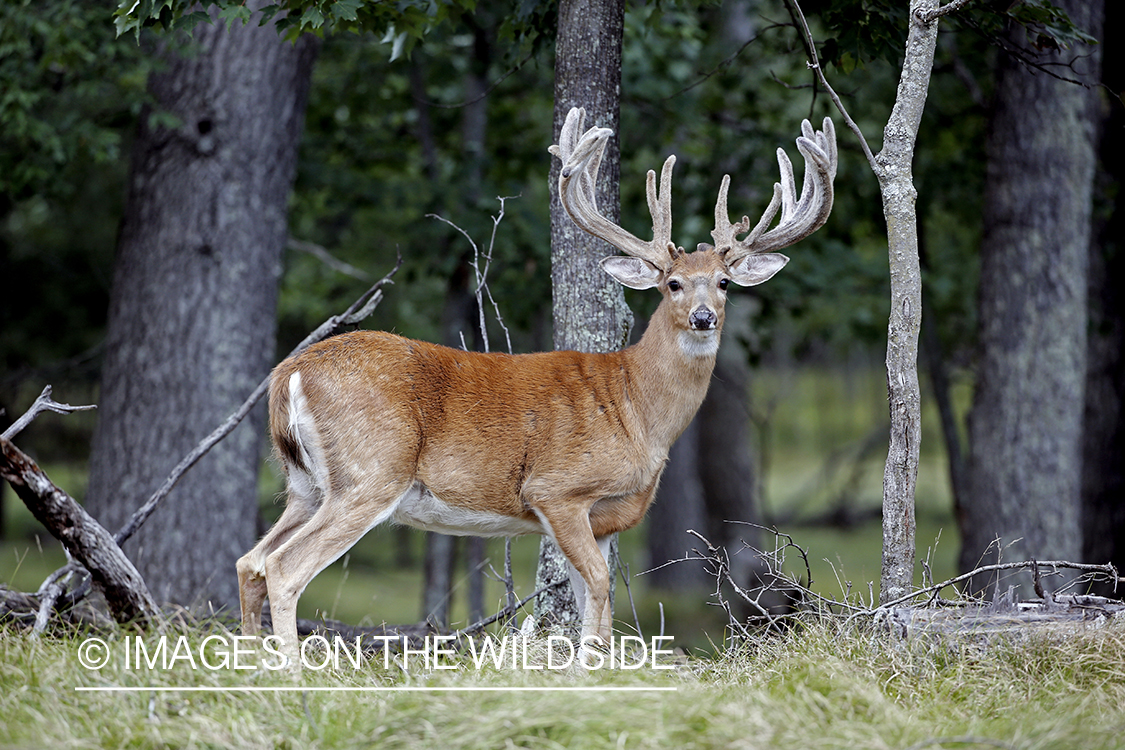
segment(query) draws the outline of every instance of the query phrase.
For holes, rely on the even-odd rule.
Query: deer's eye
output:
[[[718,286],[720,290],[726,290],[729,284],[729,279],[723,278],[718,282]]]
[[[680,281],[673,279],[668,281],[667,286],[670,291],[674,292],[679,291],[682,287]]]

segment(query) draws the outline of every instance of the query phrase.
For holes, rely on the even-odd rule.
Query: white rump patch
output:
[[[315,491],[322,493],[328,490],[328,471],[320,453],[317,429],[301,384],[301,376],[299,370],[289,377],[288,430],[297,447],[304,465],[309,468],[311,473],[306,473],[297,467],[289,466],[289,479],[292,489],[300,495],[308,497]]]

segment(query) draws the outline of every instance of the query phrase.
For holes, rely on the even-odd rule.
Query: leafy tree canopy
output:
[[[105,7],[88,0],[6,0],[0,7],[0,120],[4,125],[0,132],[0,197],[15,201],[33,195],[56,195],[68,193],[72,184],[59,178],[60,167],[83,159],[106,164],[122,157],[122,126],[140,110],[148,67],[142,50],[115,42]]]
[[[847,70],[879,58],[896,64],[904,47],[907,31],[908,4],[889,0],[811,0],[800,4],[811,15],[817,15],[830,32],[822,41],[819,53],[823,61]],[[1064,49],[1076,44],[1097,43],[1095,39],[1073,23],[1065,12],[1047,0],[989,0],[969,4],[943,19],[955,30],[972,30],[995,46],[1006,46],[1002,39],[1003,30],[1013,24],[1027,28],[1030,42],[1035,49]]]
[[[284,0],[271,4],[262,4],[256,20],[261,25],[274,19],[278,30],[292,40],[303,33],[324,34],[340,32],[369,32],[384,35],[393,43],[395,56],[409,49],[428,29],[460,11],[474,11],[476,0],[399,0],[393,3],[358,0]],[[192,0],[122,0],[114,14],[118,34],[132,33],[138,36],[143,28],[153,27],[169,31],[174,29],[190,32],[195,26],[213,20],[210,11],[214,10],[217,18],[227,23],[251,21],[254,12],[247,0],[213,0],[199,4]]]

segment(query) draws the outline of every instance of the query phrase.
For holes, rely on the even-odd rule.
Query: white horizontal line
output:
[[[77,686],[73,689],[78,692],[239,692],[247,693],[260,692],[676,692],[678,687],[635,687],[625,686],[581,687],[568,686],[554,687],[531,687],[523,686],[497,687],[395,686],[351,686],[329,687],[324,686],[294,687],[250,686],[216,687],[191,686],[179,687],[155,686]]]

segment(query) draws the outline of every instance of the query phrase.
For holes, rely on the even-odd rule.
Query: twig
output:
[[[973,0],[952,0],[951,2],[932,10],[924,12],[920,10],[917,13],[917,18],[923,23],[928,25],[940,17],[956,11]]]
[[[29,424],[41,413],[45,411],[50,411],[61,414],[67,414],[79,411],[95,410],[96,405],[84,405],[76,406],[55,402],[51,397],[53,389],[51,385],[46,385],[29,409],[6,430],[0,436],[6,439],[11,440]]]
[[[514,614],[517,609],[512,564],[512,537],[505,537],[504,565],[504,580],[507,606],[510,612],[508,623],[509,627],[513,627],[514,618]]]
[[[483,255],[485,262],[482,268],[480,263],[481,253],[479,247],[468,232],[455,223],[438,214],[426,214],[426,218],[433,218],[446,224],[462,235],[469,243],[473,251],[473,259],[471,263],[476,281],[476,288],[474,292],[477,302],[480,329],[485,353],[491,351],[485,316],[484,295],[492,305],[497,322],[505,333],[508,354],[512,354],[512,345],[509,331],[504,322],[497,303],[493,297],[487,283],[487,276],[493,257],[493,251],[499,225],[505,214],[506,200],[517,196],[498,196],[497,199],[500,203],[500,212],[492,218],[493,226],[487,253]]]
[[[459,638],[479,632],[488,626],[509,615],[513,615],[528,602],[545,592],[568,581],[565,579],[561,579],[545,585],[522,599],[513,606],[507,606],[485,619],[459,630],[455,631],[452,635]]]
[[[621,573],[624,584],[626,588],[628,597],[634,620],[637,635],[643,639],[643,635],[637,612],[631,590],[630,581],[629,565],[626,562],[623,566],[619,564],[618,569]]]
[[[533,58],[535,53],[533,51],[517,64],[502,75],[479,95],[471,99],[465,100],[459,103],[446,104],[431,100],[418,96],[412,97],[418,102],[436,108],[452,109],[465,107],[480,101],[486,97],[508,78],[512,75],[517,72],[529,61]]]
[[[764,27],[756,34],[746,41],[733,53],[721,61],[709,71],[700,75],[696,81],[663,98],[663,101],[669,101],[685,93],[702,84],[721,71],[729,66],[752,44],[760,39],[765,32],[786,26],[786,24],[773,23]]]
[[[814,72],[836,106],[848,127],[857,136],[864,154],[873,170],[877,176],[881,174],[881,169],[866,139],[858,125],[852,118],[838,95],[829,83],[825,75],[815,47],[815,43],[806,19],[797,0],[786,0],[787,7],[794,22],[802,36],[802,41],[810,60],[808,67]]]
[[[795,549],[800,555],[804,564],[806,575],[807,586],[811,588],[813,581],[807,550],[796,544],[790,534],[782,532],[775,527],[768,527],[757,523],[737,520],[726,520],[723,522],[734,525],[744,525],[771,533],[775,536],[775,541],[784,537],[785,541],[784,545],[779,549],[775,547],[775,558],[786,549],[791,548]]]
[[[338,272],[366,282],[370,282],[370,274],[335,257],[324,247],[318,244],[290,237],[287,242],[287,247],[313,256],[332,269]]]

